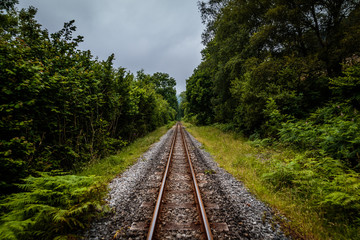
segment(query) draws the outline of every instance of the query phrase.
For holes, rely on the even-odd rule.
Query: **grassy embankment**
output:
[[[134,164],[137,160],[151,145],[159,140],[176,122],[172,122],[167,125],[159,128],[143,137],[139,138],[116,154],[96,161],[91,164],[85,168],[80,172],[76,175],[86,176],[93,175],[100,176],[104,182],[107,182],[114,178],[115,176],[121,174],[128,167]]]
[[[346,220],[340,221],[332,221],[330,217],[324,217],[325,213],[318,207],[317,202],[316,195],[310,195],[303,192],[308,189],[310,193],[316,185],[312,186],[303,184],[287,186],[287,181],[291,181],[286,174],[278,179],[279,183],[274,185],[268,182],[266,176],[276,171],[279,171],[279,162],[289,163],[294,159],[304,157],[303,153],[295,152],[289,149],[278,147],[266,147],[258,146],[236,134],[229,132],[225,132],[213,126],[195,126],[185,122],[188,131],[199,141],[203,144],[205,149],[212,155],[217,163],[223,168],[245,184],[248,189],[261,200],[265,202],[275,209],[277,213],[285,215],[289,221],[282,221],[283,230],[297,239],[359,239],[359,230],[354,223],[349,225]],[[276,162],[277,166],[273,163]]]
[[[92,218],[100,216],[108,209],[104,205],[104,197],[107,192],[107,183],[117,175],[122,173],[126,168],[135,163],[140,156],[154,143],[158,141],[174,123],[170,123],[166,126],[163,126],[141,138],[138,139],[126,147],[120,150],[117,154],[101,159],[95,161],[79,172],[70,174],[57,172],[47,173],[39,173],[40,176],[24,178],[24,184],[20,185],[23,191],[9,196],[0,202],[0,239],[14,240],[25,239],[76,239],[80,236],[73,235],[72,232],[77,232],[81,228],[86,228]]]

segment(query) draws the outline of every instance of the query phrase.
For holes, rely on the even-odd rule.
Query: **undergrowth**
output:
[[[136,140],[131,144],[119,151],[118,154],[102,159],[98,159],[86,167],[80,172],[69,174],[63,173],[59,171],[51,173],[37,173],[37,176],[31,176],[24,179],[22,184],[19,184],[20,192],[9,195],[1,200],[0,207],[0,239],[8,240],[37,239],[76,239],[81,238],[81,230],[87,227],[93,218],[99,217],[111,210],[105,205],[104,198],[107,192],[107,183],[118,174],[137,161],[138,158],[170,128],[175,123],[173,122],[165,126],[159,128],[143,137]]]
[[[279,141],[293,148],[301,150],[320,150],[327,156],[341,160],[343,164],[360,172],[360,116],[357,110],[352,107],[348,102],[344,103],[328,104],[326,107],[320,108],[309,116],[308,118],[303,120],[289,121],[282,124],[278,131]]]
[[[101,176],[103,179],[103,181],[109,181],[117,175],[124,171],[128,167],[136,162],[139,157],[148,149],[150,145],[158,141],[158,140],[177,122],[173,121],[164,126],[159,128],[143,137],[139,138],[132,143],[122,149],[117,154],[104,158],[96,160],[89,165],[85,167],[79,172],[76,174],[81,175],[92,175]]]
[[[206,150],[210,152],[221,166],[240,180],[260,199],[266,202],[287,217],[289,221],[283,221],[284,230],[289,233],[296,239],[359,239],[360,233],[360,174],[350,168],[343,161],[332,158],[327,152],[313,149],[307,150],[286,147],[282,144],[278,144],[270,139],[261,139],[255,138],[251,141],[229,131],[229,126],[208,126],[202,127],[186,124],[190,133],[205,145]]]
[[[1,239],[15,240],[18,239],[60,239],[65,238],[69,232],[75,229],[84,228],[92,217],[98,212],[105,210],[103,206],[103,198],[105,193],[106,185],[99,181],[99,177],[93,176],[59,175],[54,177],[48,173],[41,173],[41,177],[29,177],[24,179],[24,183],[18,186],[24,191],[8,196],[1,204],[1,209],[4,213],[0,219],[0,235]]]

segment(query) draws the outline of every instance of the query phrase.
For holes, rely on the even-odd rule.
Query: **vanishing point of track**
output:
[[[100,239],[131,239],[135,240],[146,239],[149,232],[148,239],[213,239],[236,239],[287,239],[274,218],[270,208],[253,197],[240,182],[217,165],[208,153],[201,149],[201,144],[194,139],[180,124],[171,129],[155,144],[143,155],[141,159],[120,177],[116,178],[110,183],[109,204],[115,211],[105,218],[98,221],[87,233],[87,239],[91,240]],[[196,177],[191,176],[192,169],[187,162],[191,162],[196,173]],[[206,208],[206,215],[203,207],[196,204],[203,202]],[[200,188],[202,201],[198,199],[199,188]],[[209,221],[203,220],[202,216],[207,216]],[[196,179],[199,187],[193,186]],[[187,142],[184,145],[183,134]],[[157,210],[153,209],[157,206]]]
[[[193,231],[196,237],[203,239],[213,239],[210,226],[206,214],[204,205],[202,201],[200,192],[185,137],[183,128],[180,123],[176,124],[170,150],[159,191],[148,233],[147,239],[158,239],[167,235],[166,231],[173,229],[186,230]]]
[[[108,217],[99,220],[86,234],[86,239],[92,240],[99,239],[131,239],[135,240],[148,239],[276,239],[283,240],[288,239],[281,230],[270,208],[252,196],[241,183],[228,173],[219,167],[209,154],[204,151],[200,143],[180,125],[175,125],[130,168],[120,177],[116,178],[110,183],[111,191],[109,195],[109,205],[114,209]],[[188,162],[192,163],[196,175],[193,179],[191,174],[192,170]],[[196,204],[199,202],[206,206],[206,215],[203,207]],[[196,179],[200,189],[193,186]],[[209,221],[203,220],[202,216],[207,216]],[[197,196],[200,190],[202,201]],[[182,135],[188,142],[184,144]],[[156,205],[158,209],[154,211]]]

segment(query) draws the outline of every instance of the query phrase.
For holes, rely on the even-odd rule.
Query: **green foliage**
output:
[[[179,109],[178,113],[179,115],[179,119],[182,119],[185,115],[185,114],[187,111],[188,105],[189,105],[186,99],[186,91],[184,91],[180,93],[178,99],[179,97]]]
[[[340,1],[322,2],[267,0],[255,1],[229,0],[219,1],[200,2],[199,6],[203,22],[207,24],[203,37],[206,47],[202,52],[203,61],[187,81],[185,119],[198,124],[227,123],[234,125],[234,129],[248,136],[257,136],[257,144],[264,145],[271,139],[280,141],[299,149],[317,149],[353,168],[359,169],[359,118],[357,113],[360,109],[360,96],[359,47],[355,39],[360,37],[359,25],[354,23],[359,20],[360,6],[358,1]],[[355,48],[349,48],[351,42]]]
[[[53,176],[47,173],[41,173],[41,177],[29,177],[24,179],[24,183],[19,185],[23,192],[12,194],[3,200],[0,206],[3,213],[0,219],[0,239],[47,239],[58,238],[67,234],[73,229],[85,228],[91,219],[104,210],[103,201],[106,186],[98,181],[100,178],[93,176],[86,176],[64,175]]]
[[[281,160],[270,163],[273,171],[266,172],[263,178],[277,190],[288,189],[297,196],[312,204],[312,209],[323,214],[325,221],[339,221],[338,226],[345,226],[349,223],[350,229],[358,228],[359,218],[359,202],[360,140],[359,136],[360,128],[360,69],[359,65],[360,46],[358,42],[360,35],[360,1],[260,0],[256,1],[234,0],[211,0],[198,2],[203,23],[207,24],[202,37],[205,48],[202,52],[202,62],[187,81],[185,108],[185,120],[195,124],[213,124],[224,131],[229,126],[236,131],[250,137],[251,145],[261,147],[272,145],[273,147],[286,145],[301,152],[310,151],[311,155],[285,161]]]
[[[336,98],[335,89],[339,92],[338,97],[343,100],[348,93],[353,96],[352,100],[357,108],[356,101],[358,72],[356,67],[347,68],[342,76],[341,63],[352,64],[357,62],[360,49],[355,39],[359,38],[359,25],[354,23],[359,19],[359,1],[335,1],[327,2],[302,0],[298,1],[268,0],[253,1],[235,0],[221,0],[219,1],[199,2],[199,8],[206,27],[203,36],[203,40],[207,47],[202,51],[203,61],[187,82],[188,117],[195,117],[198,123],[207,124],[215,122],[236,124],[238,129],[248,135],[258,132],[263,137],[276,137],[276,131],[280,124],[292,118],[302,119],[315,110]],[[274,100],[281,119],[274,127],[275,120],[267,108],[269,98]],[[350,49],[350,43],[357,47]],[[208,97],[203,97],[205,90]]]
[[[214,126],[214,127],[219,129],[224,132],[234,132],[236,130],[234,124],[229,123],[225,124],[222,124],[216,123],[212,125]]]
[[[193,114],[194,122],[201,124],[208,124],[212,121],[213,115],[213,111],[212,106],[210,102],[213,95],[212,92],[212,84],[206,72],[203,72],[201,68],[195,70],[193,75],[186,81],[187,85],[186,86],[186,103],[185,108],[184,112],[185,112],[189,115]]]
[[[175,80],[165,73],[157,73],[152,76],[142,73],[136,77],[121,67],[117,69],[113,68],[114,53],[105,61],[94,60],[90,52],[77,49],[79,43],[83,41],[82,36],[72,37],[76,28],[73,20],[65,24],[60,31],[50,34],[35,20],[36,9],[32,7],[18,11],[13,6],[18,1],[6,1],[0,5],[1,9],[0,42],[0,88],[2,92],[0,99],[1,118],[0,123],[1,136],[0,145],[0,191],[5,194],[16,190],[14,183],[34,172],[60,169],[68,171],[80,168],[96,158],[107,156],[143,135],[175,119],[177,110]]]
[[[331,158],[318,151],[295,151],[277,144],[273,144],[269,147],[264,147],[266,139],[254,135],[255,141],[250,141],[241,137],[235,132],[224,132],[217,126],[197,126],[186,124],[188,131],[200,141],[211,154],[219,165],[245,184],[253,194],[286,216],[286,220],[281,224],[285,232],[290,233],[291,237],[297,239],[358,239],[360,227],[359,217],[360,213],[359,204],[360,174],[344,165],[342,161]]]
[[[359,59],[354,58],[355,63],[350,62],[350,64],[344,66],[343,75],[333,79],[330,79],[330,85],[338,99],[346,99],[350,100],[352,104],[356,109],[360,110],[360,64]]]
[[[279,111],[275,101],[273,98],[269,98],[266,103],[266,105],[264,111],[264,115],[268,118],[264,126],[268,129],[265,129],[265,132],[270,136],[275,136],[277,133],[279,126],[280,128],[281,123],[285,121],[286,117],[286,115],[281,114],[280,111]]]
[[[299,149],[319,149],[332,158],[343,160],[344,164],[359,170],[360,164],[360,139],[359,135],[360,127],[360,121],[358,112],[350,105],[345,103],[343,104],[333,104],[323,108],[319,109],[311,115],[308,119],[295,122],[290,121],[282,124],[282,126],[279,130],[280,141],[287,144],[290,144]]]
[[[155,91],[159,94],[169,103],[170,107],[174,109],[177,113],[178,109],[178,103],[176,95],[176,88],[175,90],[176,83],[175,79],[171,77],[166,73],[163,73],[157,72],[152,75],[152,82],[154,82],[155,87]]]
[[[178,107],[176,97],[175,80],[165,73],[155,73],[152,77],[140,71],[136,77],[121,67],[117,69],[113,68],[114,54],[110,55],[106,61],[95,60],[89,51],[78,50],[78,44],[84,40],[82,36],[73,37],[76,27],[73,20],[66,23],[60,31],[50,34],[34,19],[37,11],[34,7],[17,11],[15,7],[17,0],[8,0],[0,2],[0,88],[2,92],[0,99],[1,118],[0,123],[0,186],[1,198],[0,239],[45,239],[60,238],[75,229],[84,228],[91,218],[97,215],[103,210],[101,206],[106,189],[97,177],[67,175],[53,176],[43,172],[62,170],[75,172],[92,162],[116,152],[136,139],[159,127],[175,120]],[[40,177],[31,177],[31,175],[40,175]],[[115,161],[110,157],[109,162]]]
[[[283,188],[293,189],[296,194],[303,199],[307,199],[314,209],[322,213],[328,219],[332,221],[344,221],[353,224],[357,224],[360,218],[360,174],[348,169],[338,160],[322,155],[315,156],[310,152],[300,155],[293,159],[287,162],[281,161],[272,161],[273,167],[271,172],[263,174],[264,181],[270,183],[279,190]]]

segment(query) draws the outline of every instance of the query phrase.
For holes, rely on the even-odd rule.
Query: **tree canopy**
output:
[[[187,81],[185,114],[188,119],[201,124],[217,123],[226,123],[233,124],[235,128],[249,136],[254,135],[277,138],[283,123],[307,118],[317,113],[317,109],[344,104],[350,107],[343,113],[355,122],[353,126],[359,127],[357,113],[360,109],[357,96],[359,85],[357,70],[359,66],[360,8],[358,0],[261,0],[254,1],[239,0],[212,0],[198,2],[203,22],[206,27],[202,37],[205,47],[202,53],[203,60]],[[350,161],[352,166],[357,166],[360,162],[354,151]],[[355,147],[352,143],[348,142],[349,146]]]
[[[37,11],[33,6],[19,11],[15,8],[16,0],[8,0],[0,2],[0,65],[1,113],[0,126],[1,132],[0,155],[0,189],[2,193],[14,191],[14,184],[22,178],[40,171],[63,170],[67,171],[77,169],[92,160],[116,151],[135,139],[176,118],[177,106],[175,84],[175,80],[165,73],[156,73],[150,76],[142,72],[135,76],[123,67],[114,68],[113,63],[115,57],[113,53],[105,62],[94,59],[90,51],[78,50],[78,44],[84,40],[82,36],[73,36],[76,27],[73,20],[66,23],[60,31],[50,34],[34,19]]]

